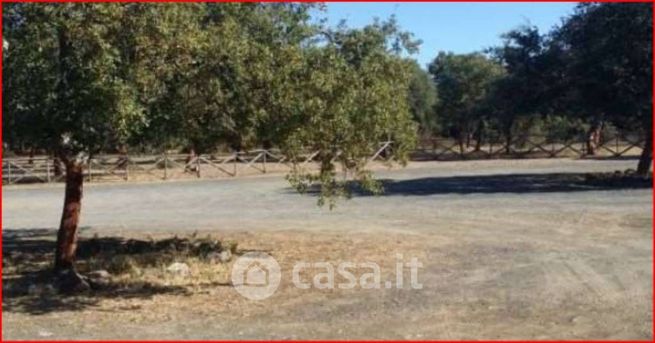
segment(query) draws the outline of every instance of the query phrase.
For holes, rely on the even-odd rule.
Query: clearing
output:
[[[335,210],[317,208],[315,196],[295,194],[280,174],[232,179],[86,185],[82,214],[82,237],[105,236],[138,237],[200,234],[237,242],[240,251],[261,250],[273,255],[282,266],[282,282],[275,295],[256,302],[242,297],[229,283],[229,264],[216,265],[216,282],[204,282],[192,277],[171,282],[170,287],[74,297],[52,302],[43,294],[12,295],[12,289],[3,289],[3,339],[455,339],[652,339],[652,188],[642,186],[593,186],[582,181],[586,172],[624,170],[636,166],[636,160],[598,160],[538,159],[413,163],[406,169],[377,171],[379,177],[385,179],[387,192],[381,196],[355,195],[352,200],[339,202]],[[418,259],[423,265],[417,274],[423,289],[297,289],[291,281],[291,269],[296,262],[375,262],[381,266],[383,280],[391,278],[397,254]],[[61,214],[63,184],[3,187],[3,242],[5,251],[27,247],[31,242],[52,240]],[[5,272],[2,285],[11,287],[12,276]]]

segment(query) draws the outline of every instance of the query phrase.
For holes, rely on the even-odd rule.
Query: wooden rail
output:
[[[544,136],[520,136],[508,143],[504,140],[490,140],[478,145],[473,139],[468,143],[461,143],[454,139],[442,138],[422,140],[412,155],[413,160],[458,160],[492,158],[547,158],[570,157],[587,157],[591,155],[587,148],[587,142],[581,137],[574,139],[562,141],[550,141]],[[617,157],[640,154],[645,142],[644,138],[616,135],[601,141],[595,148],[595,155]]]
[[[87,181],[103,181],[141,179],[156,179],[163,180],[184,178],[219,177],[234,177],[241,174],[262,174],[272,171],[290,171],[294,164],[278,150],[266,150],[260,149],[219,155],[215,154],[190,155],[165,153],[154,155],[96,155],[86,159],[84,172]],[[509,143],[502,141],[488,141],[476,148],[475,141],[464,144],[452,139],[432,139],[422,141],[411,155],[412,160],[447,160],[509,158],[530,158],[583,157],[588,155],[586,143],[582,138],[559,142],[552,142],[541,136],[520,136]],[[9,184],[39,182],[58,182],[63,180],[64,167],[55,159],[45,156],[29,157],[4,158],[2,162],[2,181],[5,185]],[[644,138],[617,135],[604,140],[595,148],[598,155],[617,157],[639,154],[644,143]],[[392,141],[382,142],[367,161],[385,160],[390,156],[393,145]],[[309,168],[320,152],[310,152],[298,157],[295,163],[298,168]]]

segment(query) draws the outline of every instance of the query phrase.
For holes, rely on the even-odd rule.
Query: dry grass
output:
[[[95,289],[91,296],[103,296],[140,293],[150,291],[154,293],[165,290],[174,290],[178,292],[193,292],[202,288],[227,283],[229,276],[228,260],[230,256],[238,254],[236,242],[223,242],[211,236],[200,238],[193,235],[185,238],[174,237],[138,239],[128,239],[113,237],[95,237],[88,239],[81,239],[78,248],[78,260],[76,266],[79,273],[85,275],[101,270],[109,272],[110,276],[102,279],[100,283],[94,283]],[[55,292],[55,283],[51,273],[54,245],[54,240],[31,237],[17,242],[11,242],[3,257],[3,289],[7,297],[29,296],[39,298]],[[167,270],[172,263],[181,263],[189,267],[183,273]]]

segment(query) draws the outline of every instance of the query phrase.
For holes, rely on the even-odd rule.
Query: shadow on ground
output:
[[[111,298],[116,299],[149,298],[159,294],[189,295],[187,288],[182,285],[166,286],[140,281],[138,277],[118,282],[111,281],[84,293],[68,296],[58,294],[54,286],[52,268],[53,253],[55,246],[56,229],[3,229],[3,312],[21,312],[33,314],[44,314],[56,311],[69,311],[80,310],[97,305],[101,300]],[[216,249],[215,243],[202,242],[198,243],[194,240],[174,238],[156,241],[128,240],[118,237],[80,239],[78,246],[77,263],[79,271],[83,273],[92,270],[99,259],[108,258],[120,268],[124,267],[121,263],[127,259],[150,263],[169,263],[181,252],[199,254],[201,250],[208,252]],[[213,286],[230,286],[228,283]]]
[[[380,179],[384,190],[381,196],[420,196],[429,195],[452,194],[529,193],[574,192],[625,189],[645,189],[652,188],[652,177],[646,178],[620,172],[614,173],[557,173],[535,174],[506,174],[430,177],[402,180]],[[354,196],[368,196],[373,194],[364,190],[355,182],[351,182],[349,186]],[[318,187],[312,187],[307,193],[317,195],[320,191]]]

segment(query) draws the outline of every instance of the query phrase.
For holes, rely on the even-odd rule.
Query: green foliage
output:
[[[431,135],[437,132],[439,128],[436,111],[437,99],[437,92],[436,87],[429,73],[422,69],[414,60],[410,62],[411,73],[411,77],[409,85],[408,101],[413,118],[419,125],[420,131],[426,135]]]
[[[144,114],[143,109],[134,97],[134,91],[129,81],[122,77],[120,71],[124,68],[119,45],[120,19],[124,13],[124,6],[113,4],[26,4],[4,4],[5,37],[8,42],[7,57],[4,61],[3,96],[3,126],[5,141],[14,144],[53,151],[61,155],[71,156],[83,152],[96,152],[104,146],[123,140],[130,128],[142,120]]]
[[[456,135],[461,137],[473,130],[479,121],[483,120],[487,114],[484,101],[488,94],[491,84],[503,75],[503,70],[500,64],[479,53],[457,55],[452,53],[441,52],[430,65],[429,70],[432,75],[437,86],[439,98],[437,109],[441,126],[448,129]]]
[[[315,182],[321,185],[320,203],[348,193],[344,180],[338,180],[336,170],[339,165],[372,192],[380,190],[366,169],[367,159],[378,149],[380,141],[394,140],[392,159],[404,162],[415,140],[416,127],[412,120],[407,98],[412,72],[411,65],[401,56],[416,51],[418,44],[409,33],[399,30],[394,18],[374,23],[358,30],[340,26],[334,30],[311,22],[309,12],[317,5],[252,3],[234,4],[185,3],[178,4],[127,3],[122,4],[54,4],[22,3],[4,5],[4,28],[8,46],[5,52],[4,142],[70,155],[124,147],[164,149],[184,146],[199,152],[208,152],[223,144],[239,150],[261,145],[278,147],[295,163],[303,151],[319,151],[320,171],[316,174],[296,168],[289,178],[300,191]]]
[[[581,119],[568,116],[556,115],[548,115],[541,122],[541,133],[545,134],[547,142],[563,142],[572,140],[583,136],[589,128]]]
[[[491,119],[508,140],[512,138],[512,130],[520,130],[517,126],[520,121],[522,125],[535,122],[534,116],[540,113],[542,107],[548,105],[542,95],[548,85],[547,80],[543,75],[547,64],[543,58],[544,44],[543,38],[539,33],[537,28],[532,26],[522,26],[503,35],[504,42],[502,46],[489,49],[489,53],[504,66],[505,75],[492,84],[486,102],[490,112]]]
[[[556,29],[552,35],[551,49],[558,52],[562,63],[559,71],[561,75],[560,84],[567,93],[565,104],[571,107],[570,114],[586,117],[600,114],[611,121],[617,126],[631,129],[640,128],[650,131],[652,120],[652,5],[645,3],[588,3],[578,5],[574,14],[565,20],[562,26]]]
[[[297,117],[284,121],[288,126],[289,135],[281,135],[284,139],[280,144],[293,161],[297,160],[304,147],[312,151],[319,151],[317,158],[320,163],[320,170],[317,175],[306,172],[298,168],[294,170],[289,179],[298,190],[305,190],[313,181],[322,184],[319,205],[327,199],[333,207],[335,197],[349,195],[346,180],[338,180],[336,168],[339,164],[345,172],[349,172],[364,188],[374,192],[381,190],[365,168],[368,160],[378,149],[381,141],[392,140],[394,144],[392,158],[402,163],[406,162],[408,154],[415,144],[416,126],[412,120],[406,97],[398,95],[408,93],[411,71],[407,63],[401,58],[398,44],[406,35],[386,21],[357,30],[340,27],[336,32],[330,32],[324,46],[306,50],[307,79],[303,83],[303,89],[299,91],[302,96],[302,105],[297,113]],[[403,48],[411,51],[411,45]]]

